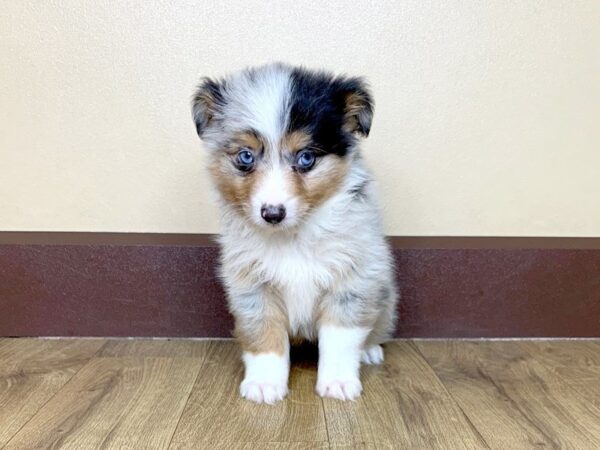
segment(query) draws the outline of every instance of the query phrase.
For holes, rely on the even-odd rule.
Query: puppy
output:
[[[271,404],[284,398],[288,391],[289,351],[290,340],[318,340],[319,356],[316,391],[320,396],[346,400],[356,400],[362,390],[359,374],[360,363],[377,364],[383,361],[382,344],[394,329],[397,298],[392,257],[385,239],[372,178],[361,156],[358,139],[369,136],[373,114],[373,100],[365,82],[359,78],[333,75],[280,64],[273,64],[245,70],[220,80],[203,79],[194,95],[192,109],[197,131],[209,153],[208,168],[220,200],[221,216],[221,273],[228,296],[230,310],[235,319],[235,334],[242,346],[245,375],[240,387],[241,395],[251,401]]]

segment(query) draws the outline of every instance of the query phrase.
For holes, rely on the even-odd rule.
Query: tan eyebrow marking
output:
[[[312,136],[308,132],[301,130],[297,130],[290,133],[285,134],[281,141],[281,146],[282,150],[289,152],[295,152],[304,148],[308,146],[312,141]]]
[[[238,152],[241,147],[247,147],[253,150],[258,151],[264,148],[264,143],[258,134],[252,131],[245,131],[235,134],[231,139],[230,143],[225,150],[228,154],[234,154]]]

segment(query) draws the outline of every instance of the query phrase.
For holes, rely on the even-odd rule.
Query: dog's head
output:
[[[349,171],[358,137],[369,135],[373,113],[373,100],[363,80],[275,64],[244,71],[222,80],[203,79],[193,98],[193,115],[198,134],[210,152],[209,170],[222,199],[236,211],[259,227],[275,229],[290,229],[301,223],[311,211],[339,191]]]

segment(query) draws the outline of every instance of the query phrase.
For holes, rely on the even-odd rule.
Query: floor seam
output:
[[[170,448],[175,435],[181,423],[182,418],[193,392],[203,367],[204,367],[205,363],[210,352],[210,348],[213,345],[211,344],[204,356],[198,370],[190,389],[187,397],[182,409],[176,425],[174,428],[173,432],[170,437],[166,449]]]
[[[473,423],[470,418],[463,409],[459,403],[449,390],[443,381],[438,375],[425,356],[414,342],[412,340],[408,343],[418,355],[419,355],[435,376],[446,393],[449,397],[454,403],[468,423],[470,427],[476,434],[487,448],[490,449],[492,448],[485,438]]]
[[[323,412],[325,427],[328,446],[329,450],[330,449],[332,444],[330,439],[328,422],[327,415],[324,404],[324,399],[321,397],[319,397],[321,405],[321,408]]]

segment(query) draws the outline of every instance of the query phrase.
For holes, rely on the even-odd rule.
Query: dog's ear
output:
[[[374,102],[367,83],[361,78],[347,78],[341,84],[340,94],[342,94],[344,109],[344,128],[351,132],[367,137],[370,131],[374,112]]]
[[[192,101],[192,113],[198,135],[201,139],[206,129],[214,122],[215,117],[223,106],[224,102],[223,95],[223,84],[209,78],[203,78],[194,94]]]

